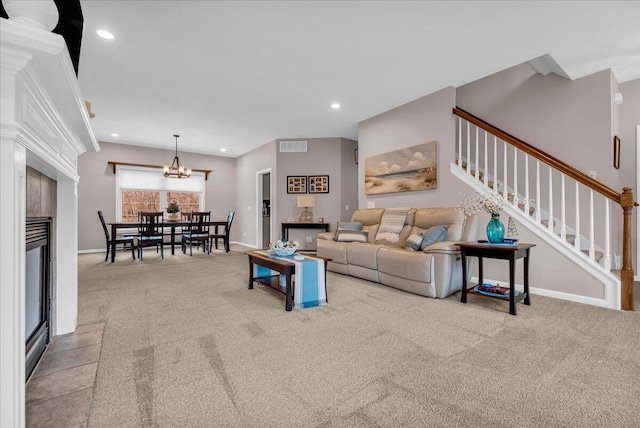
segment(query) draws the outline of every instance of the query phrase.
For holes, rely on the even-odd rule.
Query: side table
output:
[[[530,305],[529,278],[529,263],[530,249],[536,245],[521,243],[516,246],[471,242],[455,244],[460,247],[462,263],[462,278],[461,303],[467,303],[467,293],[478,294],[487,297],[503,300],[506,298],[499,297],[495,297],[476,292],[472,290],[467,290],[467,264],[466,257],[473,256],[478,257],[478,283],[483,285],[483,259],[488,258],[505,260],[509,260],[509,284],[510,288],[509,299],[509,313],[516,316],[516,303],[523,300],[525,305]],[[520,258],[523,258],[524,276],[524,292],[516,296],[515,289],[515,261]]]

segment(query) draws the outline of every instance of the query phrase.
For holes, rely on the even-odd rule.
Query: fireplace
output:
[[[26,285],[25,294],[25,335],[26,345],[25,374],[27,379],[31,374],[49,342],[50,334],[50,325],[51,255],[51,218],[26,218],[26,236],[25,281]]]

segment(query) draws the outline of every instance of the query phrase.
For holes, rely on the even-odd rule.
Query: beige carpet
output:
[[[132,261],[120,253],[115,263],[105,263],[102,254],[79,255],[79,325],[106,321],[89,421],[89,427],[353,427],[400,426],[537,427],[560,426],[637,427],[640,420],[640,312],[620,312],[535,296],[530,307],[518,304],[518,316],[507,315],[507,303],[470,295],[468,305],[459,303],[459,293],[445,300],[424,298],[373,283],[335,274],[328,274],[328,306],[285,313],[283,296],[261,287],[248,291],[248,261],[241,252],[168,256],[163,262],[152,250],[147,250],[144,262]]]

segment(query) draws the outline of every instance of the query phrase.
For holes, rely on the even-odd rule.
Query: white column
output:
[[[6,135],[7,128],[3,127],[0,142],[0,200],[11,208],[0,210],[0,235],[3,241],[0,250],[0,332],[0,426],[17,427],[25,425],[25,279],[25,241],[26,195],[26,149],[15,142],[15,136]]]
[[[56,261],[55,266],[57,279],[55,293],[55,300],[51,306],[56,308],[54,323],[54,335],[59,335],[74,332],[77,325],[78,301],[77,297],[78,289],[77,244],[78,240],[77,231],[77,184],[73,181],[57,181],[57,208]]]

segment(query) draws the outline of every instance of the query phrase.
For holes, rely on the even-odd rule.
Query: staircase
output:
[[[456,161],[450,165],[451,172],[479,193],[499,192],[512,203],[503,210],[537,236],[562,253],[570,260],[602,283],[605,291],[603,300],[596,304],[616,309],[633,310],[633,271],[631,267],[631,212],[635,205],[631,188],[624,188],[621,194],[561,161],[456,107],[453,112],[456,117]],[[619,218],[611,219],[612,205],[622,207],[624,228],[622,236],[611,236],[611,230],[619,230]],[[613,258],[612,241],[622,256],[620,275],[612,273],[612,263],[619,269]]]

